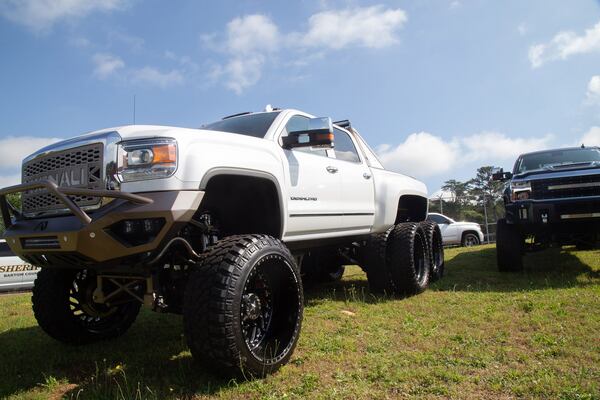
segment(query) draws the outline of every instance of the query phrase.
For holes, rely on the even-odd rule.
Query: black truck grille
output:
[[[61,151],[37,158],[23,165],[22,174],[22,183],[29,183],[46,179],[55,182],[58,186],[97,189],[103,189],[102,179],[103,149],[102,142]],[[23,212],[27,214],[40,213],[64,209],[65,205],[45,189],[35,189],[22,193],[22,204]],[[93,206],[98,204],[101,199],[96,197],[77,195],[70,198],[79,206]]]
[[[579,176],[552,179],[537,181],[532,181],[532,197],[535,199],[554,199],[578,197],[600,196],[600,174],[595,175]]]

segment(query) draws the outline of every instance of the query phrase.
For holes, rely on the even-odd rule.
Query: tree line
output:
[[[487,211],[487,219],[489,223],[494,223],[504,214],[502,195],[504,184],[501,182],[492,180],[492,175],[496,167],[492,166],[483,166],[477,169],[475,177],[466,181],[461,181],[453,179],[445,181],[441,188],[443,193],[450,194],[450,198],[431,198],[429,208],[430,212],[438,212],[448,216],[455,220],[459,221],[464,220],[481,224],[485,224],[486,219],[485,215]]]

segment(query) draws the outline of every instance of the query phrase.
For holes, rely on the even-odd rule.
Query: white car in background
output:
[[[450,218],[441,214],[435,213],[429,213],[427,219],[437,223],[440,228],[444,245],[459,245],[469,247],[481,244],[484,240],[484,235],[479,224],[470,222],[457,222]]]
[[[22,260],[13,254],[5,240],[0,240],[0,292],[19,290],[28,290],[32,288],[38,272],[40,271],[40,268],[27,263]]]

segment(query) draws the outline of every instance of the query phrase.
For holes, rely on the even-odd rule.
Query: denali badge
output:
[[[315,201],[319,200],[315,197],[297,197],[293,196],[289,198],[292,200],[309,201]]]
[[[98,176],[99,168],[97,167],[75,166],[76,167],[62,169],[45,176],[36,177],[36,180],[42,180],[46,179],[55,183],[61,187],[68,187],[85,186],[89,183],[95,182],[99,180]]]

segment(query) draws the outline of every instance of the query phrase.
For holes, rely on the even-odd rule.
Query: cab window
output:
[[[282,137],[288,136],[289,132],[300,131],[309,129],[309,118],[304,116],[299,115],[295,115],[290,118],[286,124]],[[327,153],[325,149],[316,149],[308,147],[297,147],[292,151],[300,151],[312,154],[323,156],[327,156]]]
[[[349,135],[345,132],[334,127],[334,150],[336,159],[357,163],[360,162],[360,158],[352,140]]]

